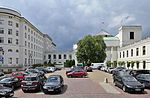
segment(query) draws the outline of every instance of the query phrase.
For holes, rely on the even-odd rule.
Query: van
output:
[[[102,66],[104,66],[104,63],[91,63],[91,66],[89,66],[93,69],[97,69]]]

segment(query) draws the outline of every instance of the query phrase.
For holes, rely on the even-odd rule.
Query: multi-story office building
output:
[[[44,61],[44,55],[45,51],[47,51],[54,50],[56,46],[53,42],[51,38],[46,34],[44,34],[39,30],[25,18],[21,16],[21,14],[11,9],[5,8],[0,8],[0,62],[1,68],[5,67],[6,68],[14,68],[19,66],[24,67],[34,64],[43,63]]]

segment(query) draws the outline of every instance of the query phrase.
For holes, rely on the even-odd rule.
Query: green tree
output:
[[[132,70],[134,66],[134,64],[135,62],[133,61],[129,62],[131,63]]]
[[[112,64],[111,61],[107,61],[106,63],[107,67],[111,67]]]
[[[76,52],[78,62],[80,63],[87,64],[90,62],[99,63],[104,61],[106,57],[106,53],[105,52],[106,46],[105,44],[102,36],[93,36],[90,35],[86,36],[77,43],[78,47],[77,48],[77,54]]]
[[[113,61],[113,66],[114,68],[117,67],[117,61]]]
[[[129,61],[127,61],[127,66],[129,70],[130,64],[132,62]]]

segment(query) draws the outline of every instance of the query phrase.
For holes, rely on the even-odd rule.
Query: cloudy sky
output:
[[[0,6],[14,9],[18,11],[27,19],[38,28],[42,32],[46,33],[51,36],[53,40],[56,44],[58,49],[63,51],[72,49],[73,44],[75,43],[84,36],[88,34],[96,34],[96,33],[101,31],[101,29],[105,29],[107,31],[111,34],[114,35],[118,33],[118,27],[121,25],[142,25],[143,27],[143,37],[147,36],[145,35],[150,35],[150,5],[150,0],[0,0]]]

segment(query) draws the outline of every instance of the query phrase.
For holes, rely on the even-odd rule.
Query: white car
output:
[[[54,67],[47,67],[46,69],[50,72],[53,72],[57,69]]]

